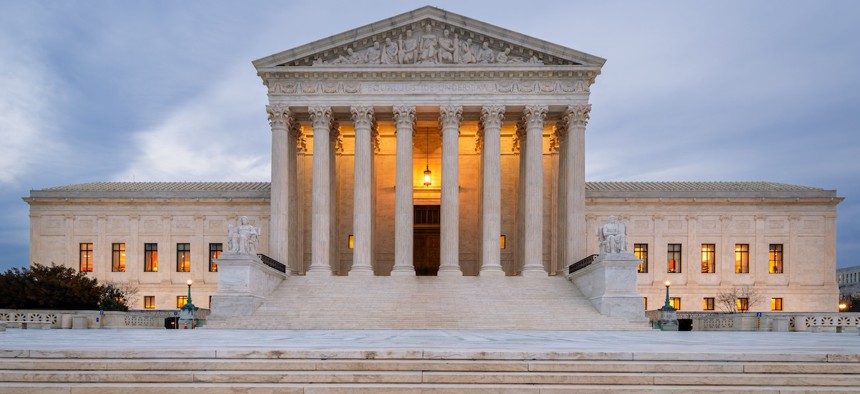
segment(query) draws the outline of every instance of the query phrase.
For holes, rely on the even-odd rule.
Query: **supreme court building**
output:
[[[749,310],[836,311],[838,292],[834,274],[836,206],[841,200],[832,190],[767,182],[585,182],[585,135],[591,109],[589,94],[606,60],[429,6],[253,61],[268,92],[269,104],[265,109],[271,126],[272,182],[95,183],[47,188],[30,192],[31,262],[64,264],[89,272],[99,280],[137,283],[140,290],[133,308],[174,308],[182,299],[187,278],[195,281],[195,304],[206,308],[218,285],[217,260],[223,249],[228,226],[244,215],[262,231],[258,252],[287,267],[282,287],[313,277],[329,280],[339,277],[396,277],[470,277],[489,281],[496,277],[574,287],[565,277],[569,266],[598,252],[596,229],[616,215],[627,225],[627,249],[641,260],[635,277],[645,308],[655,309],[663,305],[664,281],[672,281],[672,303],[682,310],[720,310],[713,302],[720,292],[737,287],[754,289],[764,300]]]

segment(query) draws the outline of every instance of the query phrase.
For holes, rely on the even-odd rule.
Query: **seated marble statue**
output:
[[[597,229],[598,240],[600,245],[600,253],[621,253],[626,252],[626,224],[622,221],[618,222],[616,216],[610,216],[609,218],[610,222]]]
[[[240,224],[234,227],[231,223],[228,226],[228,252],[236,254],[256,254],[256,248],[259,240],[259,236],[261,233],[260,228],[248,224],[248,219],[245,215],[240,218]]]

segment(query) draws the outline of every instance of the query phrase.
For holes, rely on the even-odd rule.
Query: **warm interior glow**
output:
[[[429,187],[432,183],[431,178],[431,174],[432,174],[429,168],[428,164],[424,172],[424,185],[425,187]]]
[[[843,303],[840,303],[839,305],[839,309],[842,310],[846,309],[847,308],[847,304]]]
[[[670,281],[668,280],[665,281],[665,286],[668,287],[670,286]]]
[[[354,249],[354,235],[350,234],[348,237],[348,248],[350,249]]]
[[[191,286],[192,284],[192,280],[190,279],[188,280],[187,281],[187,285]]]
[[[504,234],[500,236],[500,249],[505,249],[506,247],[506,237]]]

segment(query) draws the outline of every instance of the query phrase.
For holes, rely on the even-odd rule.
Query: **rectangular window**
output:
[[[145,243],[145,261],[144,268],[145,272],[158,272],[158,256],[157,243]]]
[[[177,243],[176,254],[177,268],[177,272],[190,272],[190,243]]]
[[[774,274],[783,274],[783,244],[769,244],[769,273]]]
[[[126,256],[125,243],[112,243],[112,272],[125,272],[126,268]]]
[[[670,297],[669,302],[670,306],[676,309],[676,310],[680,310],[681,308],[681,298],[679,297]]]
[[[80,272],[93,272],[93,243],[79,243],[79,266]]]
[[[647,312],[648,308],[648,299],[647,297],[643,297],[645,311],[646,310]]]
[[[668,244],[667,249],[667,273],[681,273],[681,244]]]
[[[748,311],[749,309],[749,299],[744,297],[745,298],[737,298],[736,302],[737,310],[740,311]]]
[[[223,251],[223,243],[209,243],[209,272],[217,272],[218,270],[217,263],[214,261],[219,258],[219,257]]]
[[[713,311],[715,308],[715,298],[711,297],[705,297],[703,300],[703,310],[708,311]]]
[[[715,273],[715,244],[701,244],[701,273]]]
[[[177,296],[177,308],[180,308],[187,304],[188,300],[188,297],[186,296]]]
[[[637,272],[640,273],[648,273],[648,244],[640,244],[636,243],[638,244],[634,244],[634,253],[637,258],[642,262],[638,265]]]
[[[781,298],[772,298],[771,301],[771,310],[774,311],[782,311],[783,309],[783,299]]]
[[[144,309],[155,309],[155,296],[144,296]]]
[[[749,273],[749,244],[736,244],[735,249],[735,273]]]

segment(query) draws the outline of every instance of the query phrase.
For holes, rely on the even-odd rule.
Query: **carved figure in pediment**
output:
[[[496,55],[495,63],[507,63],[509,60],[509,55],[511,51],[510,47],[509,47],[503,50]]]
[[[454,63],[454,54],[456,50],[456,45],[454,40],[450,38],[450,33],[447,29],[443,31],[443,35],[438,40],[438,57],[439,63],[443,63],[448,64]]]
[[[358,53],[354,52],[353,48],[347,48],[347,55],[345,56],[341,55],[331,63],[334,64],[356,64],[363,63],[362,56]]]
[[[390,38],[386,38],[382,53],[379,61],[383,64],[399,64],[399,49],[397,44],[393,42]]]
[[[381,60],[381,56],[380,45],[378,41],[374,41],[373,45],[366,51],[366,63],[371,64],[379,64]]]
[[[487,42],[483,42],[482,47],[479,51],[477,55],[477,62],[484,64],[491,63],[495,61],[495,52],[489,48],[489,44]]]
[[[472,44],[472,40],[473,39],[469,38],[461,44],[460,48],[459,59],[459,63],[465,63],[469,64],[472,63],[476,63],[476,57],[473,51]]]
[[[437,59],[438,37],[431,31],[431,27],[429,24],[425,26],[425,32],[421,37],[419,55],[418,53],[419,63],[437,63]]]
[[[406,31],[406,39],[401,41],[400,42],[400,64],[413,64],[416,62],[418,47],[419,44],[417,39],[413,36],[413,32],[411,29]]]

